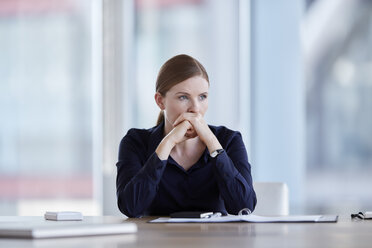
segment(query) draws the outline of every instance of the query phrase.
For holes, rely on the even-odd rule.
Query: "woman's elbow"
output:
[[[252,213],[254,211],[257,203],[257,200],[256,195],[254,191],[252,191],[250,196],[248,202],[249,207],[248,207]]]
[[[138,208],[139,207],[133,206],[129,206],[131,205],[127,203],[129,202],[123,202],[119,197],[117,203],[117,204],[120,211],[122,213],[126,216],[131,218],[135,218],[142,217],[143,215],[143,211]]]
[[[238,208],[235,214],[238,214],[241,210],[245,210],[249,209],[250,213],[252,213],[255,209],[255,208],[257,201],[255,193],[253,192],[251,195],[244,200],[242,201],[242,205]]]

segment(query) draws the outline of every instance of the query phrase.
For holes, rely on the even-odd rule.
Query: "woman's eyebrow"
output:
[[[175,94],[179,94],[190,95],[189,93],[185,92],[178,92]]]
[[[175,94],[179,94],[190,95],[189,93],[185,92],[178,92]],[[198,95],[207,94],[208,94],[208,92],[203,92]]]

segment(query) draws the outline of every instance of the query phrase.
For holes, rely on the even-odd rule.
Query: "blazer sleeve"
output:
[[[215,173],[219,189],[225,204],[226,210],[232,214],[238,214],[239,211],[244,208],[248,208],[253,212],[257,201],[255,192],[252,185],[251,167],[248,161],[247,153],[240,133],[235,131],[233,137],[229,143],[224,145],[225,152],[221,153],[217,157],[212,159],[215,164]]]
[[[117,177],[116,181],[118,206],[121,212],[129,217],[138,217],[142,216],[151,204],[156,194],[160,180],[164,171],[166,164],[166,160],[163,161],[159,159],[156,153],[154,152],[145,160],[146,149],[145,145],[141,145],[140,137],[132,134],[135,132],[130,130],[126,136],[121,141],[119,149],[119,160],[117,164]]]

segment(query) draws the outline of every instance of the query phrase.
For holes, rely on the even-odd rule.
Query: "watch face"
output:
[[[215,157],[224,151],[223,149],[218,149],[216,150],[209,155],[213,158]]]

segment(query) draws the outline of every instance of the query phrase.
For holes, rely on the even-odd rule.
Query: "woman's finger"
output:
[[[196,113],[185,112],[185,113],[180,114],[176,120],[173,124],[174,127],[178,125],[180,123],[186,120],[191,121],[191,119],[198,116],[198,114]]]

